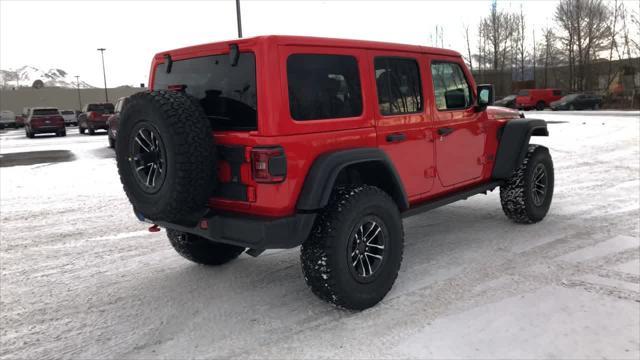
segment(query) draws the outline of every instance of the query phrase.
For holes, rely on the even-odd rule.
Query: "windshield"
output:
[[[184,88],[186,93],[198,99],[205,113],[210,120],[213,128],[223,130],[257,130],[257,96],[255,54],[251,53],[240,53],[237,65],[231,66],[228,54],[187,59],[173,62],[170,73],[166,73],[165,64],[159,64],[156,69],[153,90],[167,89],[172,86],[178,86]]]
[[[578,94],[572,94],[570,95],[565,96],[560,100],[565,101],[569,101],[574,99],[578,97],[580,95]]]
[[[92,111],[97,112],[102,114],[105,113],[113,113],[114,111],[114,105],[109,103],[104,103],[106,104],[89,104],[88,107],[87,111]]]
[[[33,115],[36,116],[42,116],[59,115],[59,111],[57,109],[53,108],[51,109],[37,109],[33,110]]]

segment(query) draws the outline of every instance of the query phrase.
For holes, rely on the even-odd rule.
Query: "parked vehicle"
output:
[[[551,110],[578,110],[589,109],[598,110],[602,103],[602,97],[596,95],[588,94],[571,94],[564,97],[557,101],[551,102]]]
[[[63,110],[62,109],[61,114],[65,122],[65,126],[70,126],[77,125],[77,118],[76,114],[74,110]]]
[[[109,147],[115,149],[115,145],[117,136],[120,114],[125,101],[126,97],[120,97],[116,102],[114,108],[114,113],[108,118],[107,123],[108,131],[107,129],[108,137],[108,141]]]
[[[516,104],[515,103],[517,95],[509,95],[495,102],[494,105],[497,106],[505,107],[510,108],[516,108]]]
[[[548,136],[546,121],[521,118],[518,111],[491,106],[492,85],[477,85],[459,53],[444,49],[364,41],[282,36],[264,36],[202,45],[157,53],[152,61],[148,91],[129,96],[121,113],[116,145],[117,164],[123,186],[138,219],[152,223],[151,232],[165,226],[170,243],[180,255],[196,263],[218,265],[231,261],[245,251],[255,257],[266,249],[301,247],[301,261],[305,280],[315,295],[343,308],[364,309],[375,305],[389,292],[397,276],[403,255],[403,218],[498,188],[504,214],[517,223],[534,223],[543,220],[551,204],[554,180],[553,164],[548,148],[528,143],[531,136]]]
[[[25,133],[28,138],[34,138],[36,134],[47,133],[54,133],[58,136],[66,136],[66,130],[64,120],[58,109],[50,107],[35,107],[28,110],[28,115],[25,121]]]
[[[3,129],[8,127],[15,128],[17,127],[15,114],[11,111],[7,110],[4,110],[0,111],[0,129]]]
[[[18,128],[24,127],[24,123],[25,119],[24,115],[17,115],[15,119],[17,129]]]
[[[114,111],[114,105],[110,103],[93,103],[85,105],[82,113],[78,117],[78,125],[80,134],[84,134],[87,130],[90,135],[94,135],[96,130],[108,130],[107,120]]]
[[[562,91],[558,89],[524,89],[526,90],[521,90],[516,98],[516,107],[519,109],[529,110],[530,109],[542,110],[552,102],[558,100],[562,97]]]

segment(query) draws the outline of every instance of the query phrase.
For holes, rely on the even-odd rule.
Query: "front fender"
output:
[[[522,118],[508,121],[502,130],[494,167],[492,174],[492,178],[498,180],[504,180],[510,177],[512,173],[520,164],[523,160],[527,150],[531,136],[549,136],[546,121],[537,119]]]

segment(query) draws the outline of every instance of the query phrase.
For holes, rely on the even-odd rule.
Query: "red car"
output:
[[[25,129],[25,133],[28,138],[34,138],[35,134],[48,133],[54,133],[58,136],[66,136],[66,130],[63,117],[62,116],[57,108],[41,107],[35,107],[29,109],[26,120],[24,121]]]
[[[87,130],[90,135],[94,135],[96,130],[108,130],[107,120],[114,112],[114,105],[110,103],[93,103],[85,105],[82,113],[78,114],[78,125],[80,134],[84,134]]]
[[[517,108],[526,110],[533,109],[542,110],[547,107],[553,102],[562,98],[562,91],[558,89],[524,89],[519,92],[515,102]]]
[[[121,97],[116,101],[113,114],[108,117],[107,123],[108,131],[107,129],[108,139],[108,146],[111,148],[115,148],[115,146],[118,130],[119,120],[121,111],[125,101],[127,97]]]
[[[301,247],[302,270],[307,284],[318,297],[344,308],[363,309],[375,305],[388,293],[397,277],[403,255],[404,233],[401,219],[500,187],[501,206],[507,217],[518,223],[534,223],[543,220],[550,206],[553,190],[553,164],[548,148],[528,143],[531,136],[548,136],[545,121],[521,118],[516,110],[492,107],[493,86],[477,85],[459,53],[444,49],[376,42],[288,36],[267,36],[214,43],[161,52],[153,58],[149,82],[151,90],[129,96],[121,112],[116,147],[117,164],[123,186],[138,219],[152,223],[151,232],[165,226],[171,244],[180,255],[199,264],[219,265],[235,259],[244,251],[255,257],[266,249]]]

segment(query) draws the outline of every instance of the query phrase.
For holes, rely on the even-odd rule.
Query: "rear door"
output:
[[[430,191],[434,181],[435,174],[433,141],[429,127],[429,120],[425,112],[424,90],[423,86],[425,77],[425,58],[418,54],[413,54],[379,51],[371,51],[375,89],[376,93],[372,98],[377,99],[374,114],[376,126],[378,146],[389,156],[401,177],[409,200],[413,200]]]
[[[460,58],[455,58],[432,56],[430,62],[431,79],[434,91],[433,116],[436,128],[435,140],[436,166],[438,176],[443,186],[447,187],[480,179],[486,159],[483,158],[486,140],[486,133],[484,127],[486,123],[486,112],[477,112],[474,107],[474,94],[470,74],[466,73]]]

